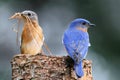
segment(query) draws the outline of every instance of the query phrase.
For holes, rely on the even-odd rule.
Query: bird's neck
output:
[[[26,21],[24,22],[24,26],[28,26],[35,27],[35,28],[39,26],[38,22],[36,20],[33,20],[29,21],[28,22]]]
[[[84,28],[78,27],[75,29],[80,30],[84,32],[87,32],[88,30],[88,28]]]
[[[32,23],[34,26],[35,27],[39,27],[39,25],[38,21],[34,20],[33,19]]]

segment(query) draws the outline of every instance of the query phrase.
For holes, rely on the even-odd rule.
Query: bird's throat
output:
[[[87,32],[88,28],[85,28],[77,27],[77,30],[80,30],[84,32]]]

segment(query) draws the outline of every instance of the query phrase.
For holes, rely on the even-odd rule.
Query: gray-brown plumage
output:
[[[42,47],[44,42],[44,37],[42,29],[39,25],[38,20],[37,14],[35,12],[27,10],[24,11],[20,13],[16,13],[9,19],[15,19],[13,18],[18,19],[19,19],[23,20],[24,24],[21,37],[21,45],[20,49],[22,54],[29,54],[34,55],[41,52],[42,51]]]

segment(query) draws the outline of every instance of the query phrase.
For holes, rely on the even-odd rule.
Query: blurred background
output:
[[[8,20],[8,18],[16,12],[20,12],[26,10],[31,10],[35,11],[38,15],[39,19],[39,23],[43,29],[45,37],[45,40],[54,55],[58,55],[62,56],[63,55],[67,55],[67,54],[64,49],[64,47],[62,43],[62,36],[64,32],[64,31],[68,26],[68,25],[73,19],[78,18],[84,18],[91,21],[93,23],[97,25],[93,28],[89,29],[90,39],[92,45],[89,50],[87,57],[87,59],[88,59],[92,60],[93,64],[93,74],[94,80],[119,80],[120,70],[120,42],[120,8],[119,10],[120,4],[120,0],[0,0],[0,80],[11,80],[11,67],[10,62],[14,55],[15,55],[21,52],[19,52],[19,46],[16,45],[16,33],[12,30],[13,24],[17,22],[16,20]]]

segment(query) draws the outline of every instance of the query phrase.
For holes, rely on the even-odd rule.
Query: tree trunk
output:
[[[74,76],[73,66],[73,62],[71,58],[67,56],[60,57],[54,56],[47,56],[42,54],[32,55],[19,54],[19,55],[14,56],[11,62],[12,70],[12,80],[77,80],[75,74]],[[83,80],[93,80],[92,75],[91,61],[87,60],[83,60],[83,65],[84,75],[82,79]]]

